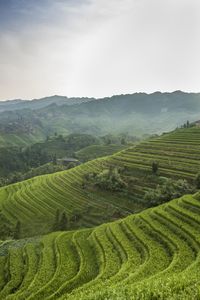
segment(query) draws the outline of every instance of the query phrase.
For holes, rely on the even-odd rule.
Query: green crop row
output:
[[[200,239],[199,235],[200,225],[200,220],[197,213],[197,209],[200,205],[197,194],[193,196],[185,196],[158,207],[149,209],[136,215],[132,215],[122,220],[102,225],[93,229],[65,232],[57,232],[41,237],[38,241],[32,240],[14,242],[7,244],[8,251],[3,251],[4,243],[0,244],[1,253],[0,260],[0,293],[1,299],[19,300],[24,299],[68,299],[72,300],[81,299],[115,299],[117,293],[126,299],[149,299],[150,295],[155,295],[175,299],[180,299],[198,294],[196,287],[199,278],[200,248]]]

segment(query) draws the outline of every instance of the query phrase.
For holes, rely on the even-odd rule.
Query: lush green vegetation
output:
[[[1,235],[0,250],[0,299],[46,299],[95,300],[135,299],[200,300],[199,276],[200,228],[200,194],[179,196],[190,193],[199,188],[200,176],[200,128],[190,127],[176,130],[170,133],[148,140],[109,156],[93,160],[68,170],[36,177],[0,188],[0,231]],[[145,210],[148,206],[157,206]]]
[[[38,143],[36,143],[28,147],[12,147],[0,148],[0,165],[1,167],[0,174],[6,175],[10,172],[16,171],[20,171],[30,167],[37,167],[43,164],[53,160],[55,156],[58,158],[66,156],[69,157],[74,156],[75,152],[88,146],[100,143],[100,140],[90,135],[82,134],[72,134],[65,137],[61,135],[57,135],[56,133],[51,137],[47,136],[45,141]]]
[[[92,145],[84,148],[76,152],[75,155],[77,158],[78,159],[83,162],[87,161],[100,157],[111,155],[116,152],[118,152],[128,147],[128,145],[120,145],[116,144],[104,145],[99,144],[101,145]]]
[[[200,207],[200,194],[192,196],[185,196],[158,207],[149,209],[139,214],[132,215],[118,221],[102,225],[96,228],[73,231],[58,231],[42,237],[15,241],[7,241],[0,244],[0,299],[68,299],[73,300],[82,299],[86,300],[101,299],[161,299],[165,300],[178,299],[198,300],[200,296],[199,283],[200,278],[199,267],[200,239],[199,235],[200,225],[199,215]]]
[[[122,170],[117,168],[109,167],[111,168],[105,169],[97,173],[93,172],[93,173],[86,174],[84,177],[85,181],[83,183],[84,188],[88,188],[89,186],[96,187],[100,189],[115,192],[120,192],[125,191],[129,188],[128,187],[127,183],[123,180],[122,176]]]
[[[47,136],[45,141],[26,147],[0,147],[0,186],[2,186],[24,180],[31,177],[63,170],[74,165],[66,162],[63,166],[62,158],[71,158],[78,159],[79,163],[87,161],[96,158],[112,154],[126,148],[136,140],[133,137],[124,135],[116,135],[118,136],[108,135],[97,138],[91,135],[85,134],[71,134],[67,136],[59,135],[56,133],[52,136]]]
[[[125,216],[131,213],[137,212],[148,207],[152,204],[144,199],[144,195],[149,191],[154,191],[159,183],[161,177],[171,178],[175,180],[185,179],[189,185],[196,185],[196,176],[200,167],[200,148],[199,144],[200,136],[200,128],[189,128],[177,130],[171,133],[142,143],[113,155],[88,162],[66,171],[37,177],[5,187],[0,189],[0,209],[2,213],[14,228],[18,219],[21,223],[21,230],[20,237],[26,237],[34,235],[47,233],[51,231],[53,226],[56,214],[58,208],[62,214],[64,211],[70,220],[75,215],[79,215],[72,224],[70,228],[81,228],[94,226],[110,220],[114,220],[120,216]],[[128,187],[128,189],[115,192],[112,189],[106,188],[107,180],[111,178],[105,176],[104,171],[111,168],[116,168],[124,170],[120,173],[120,178]],[[84,181],[85,176],[92,173],[102,174],[101,178],[103,182],[93,185],[85,186]],[[158,162],[158,166],[157,175],[153,174],[152,165],[154,161]],[[160,204],[159,199],[153,205]]]
[[[156,189],[147,191],[145,194],[144,199],[149,205],[151,207],[155,205],[161,204],[171,200],[182,196],[182,195],[194,193],[195,191],[195,186],[191,184],[188,183],[187,180],[183,179],[175,180],[163,178],[161,176],[160,184],[157,185]]]

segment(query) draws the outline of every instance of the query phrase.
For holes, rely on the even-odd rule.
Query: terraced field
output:
[[[145,141],[132,148],[120,152],[111,156],[110,161],[111,164],[119,166],[126,166],[135,178],[134,190],[136,196],[138,193],[138,198],[142,198],[146,187],[152,188],[152,177],[150,180],[148,175],[151,174],[151,168],[153,160],[159,162],[159,175],[176,179],[186,179],[191,182],[193,182],[196,175],[200,170],[200,128],[193,127],[186,129],[180,129],[170,133],[162,135],[161,137]]]
[[[49,175],[45,175],[5,187],[0,189],[0,209],[6,218],[13,224],[15,224],[17,220],[21,221],[22,227],[22,237],[26,237],[45,233],[51,231],[53,223],[54,223],[57,209],[61,212],[65,212],[70,216],[75,210],[83,214],[83,218],[78,226],[83,227],[94,226],[109,220],[114,213],[116,208],[120,208],[121,212],[126,215],[130,213],[134,210],[135,204],[127,200],[122,201],[122,196],[117,196],[107,193],[106,192],[107,199],[104,198],[104,193],[99,192],[97,199],[94,194],[84,189],[81,184],[82,182],[83,175],[88,172],[94,171],[98,172],[103,167],[104,159],[102,160],[96,160],[67,171],[60,172]]]
[[[92,227],[102,223],[116,219],[116,209],[120,211],[123,216],[142,210],[146,206],[142,202],[145,191],[156,186],[151,177],[151,165],[154,160],[159,161],[159,171],[161,176],[180,178],[185,178],[192,182],[200,168],[200,128],[190,128],[188,129],[181,129],[152,140],[141,143],[134,147],[122,151],[114,155],[94,160],[67,171],[41,176],[19,183],[8,186],[0,189],[0,210],[4,215],[12,224],[16,224],[16,220],[21,221],[21,237],[26,237],[51,232],[57,210],[64,211],[70,216],[75,210],[82,213],[82,219],[76,224],[76,228]],[[127,167],[127,177],[131,177],[133,182],[130,193],[127,195],[96,190],[92,191],[83,188],[82,184],[83,180],[83,175],[92,172],[97,172],[111,165]]]
[[[80,299],[89,300],[99,299],[181,299],[194,300],[200,297],[199,285],[200,275],[199,269],[200,263],[200,193],[193,196],[188,195],[158,207],[149,209],[145,211],[114,222],[101,225],[95,228],[64,232],[55,232],[45,236],[33,239],[27,239],[16,241],[7,241],[0,244],[0,299],[20,300],[25,299],[68,299],[73,300]]]

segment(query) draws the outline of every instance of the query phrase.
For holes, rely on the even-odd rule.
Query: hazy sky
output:
[[[99,97],[141,91],[151,92],[159,90],[164,91],[182,90],[200,92],[200,0],[194,0],[0,0],[0,99],[24,98],[28,99],[57,94],[69,96],[92,96]]]

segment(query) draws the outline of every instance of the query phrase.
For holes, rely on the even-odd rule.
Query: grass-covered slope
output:
[[[30,145],[38,142],[44,140],[46,136],[41,132],[39,130],[32,133],[34,134],[21,132],[19,133],[10,133],[6,134],[4,133],[0,133],[0,147],[26,147]]]
[[[196,175],[200,170],[200,128],[194,127],[184,129],[179,129],[167,134],[164,134],[158,138],[157,138],[142,142],[134,147],[115,154],[110,157],[110,163],[117,166],[126,166],[132,175],[135,176],[135,182],[134,186],[135,194],[142,197],[145,190],[144,187],[151,187],[153,179],[148,176],[151,174],[152,162],[155,161],[159,163],[159,175],[162,176],[178,179],[186,179],[191,182],[194,181]]]
[[[86,161],[101,157],[111,155],[116,152],[118,152],[128,147],[127,145],[123,145],[112,144],[108,145],[91,145],[80,150],[75,153],[76,157],[81,161]]]
[[[69,217],[75,213],[81,213],[81,219],[77,222],[76,227],[93,226],[116,218],[115,215],[116,208],[119,208],[122,214],[126,215],[134,211],[137,205],[129,200],[125,200],[121,195],[117,195],[107,192],[107,193],[99,191],[97,194],[82,188],[82,183],[83,175],[89,172],[93,171],[97,172],[103,168],[104,163],[104,159],[100,159],[84,164],[70,170],[36,177],[32,179],[8,186],[0,189],[0,209],[7,219],[14,225],[17,220],[21,221],[21,228],[22,226],[21,236],[31,236],[46,233],[52,230],[53,225],[55,221],[56,211],[59,209],[61,213],[65,211]]]
[[[16,224],[17,220],[21,221],[21,237],[43,234],[51,231],[54,223],[57,209],[61,212],[65,211],[69,216],[73,215],[74,211],[81,213],[81,218],[76,224],[76,228],[93,226],[108,221],[113,220],[119,217],[117,211],[121,211],[121,217],[140,210],[148,206],[143,200],[144,192],[149,189],[155,187],[151,174],[151,165],[154,160],[159,161],[159,171],[161,176],[180,178],[185,178],[192,181],[200,169],[200,128],[190,128],[176,131],[153,140],[142,143],[134,147],[111,156],[94,160],[69,170],[49,175],[40,176],[32,179],[8,186],[0,189],[0,210],[3,214],[12,224]],[[90,190],[82,186],[84,173],[99,172],[110,165],[127,167],[125,177],[132,179],[131,188],[128,195],[98,190]]]
[[[200,208],[199,194],[192,196],[185,196],[158,207],[149,209],[143,212],[112,223],[107,223],[95,228],[64,232],[57,232],[38,238],[0,243],[0,299],[26,300],[47,299],[93,300],[107,299],[112,300],[121,299],[178,299],[197,300],[200,296],[199,287],[200,274],[199,270],[200,258],[200,220],[199,216]]]

